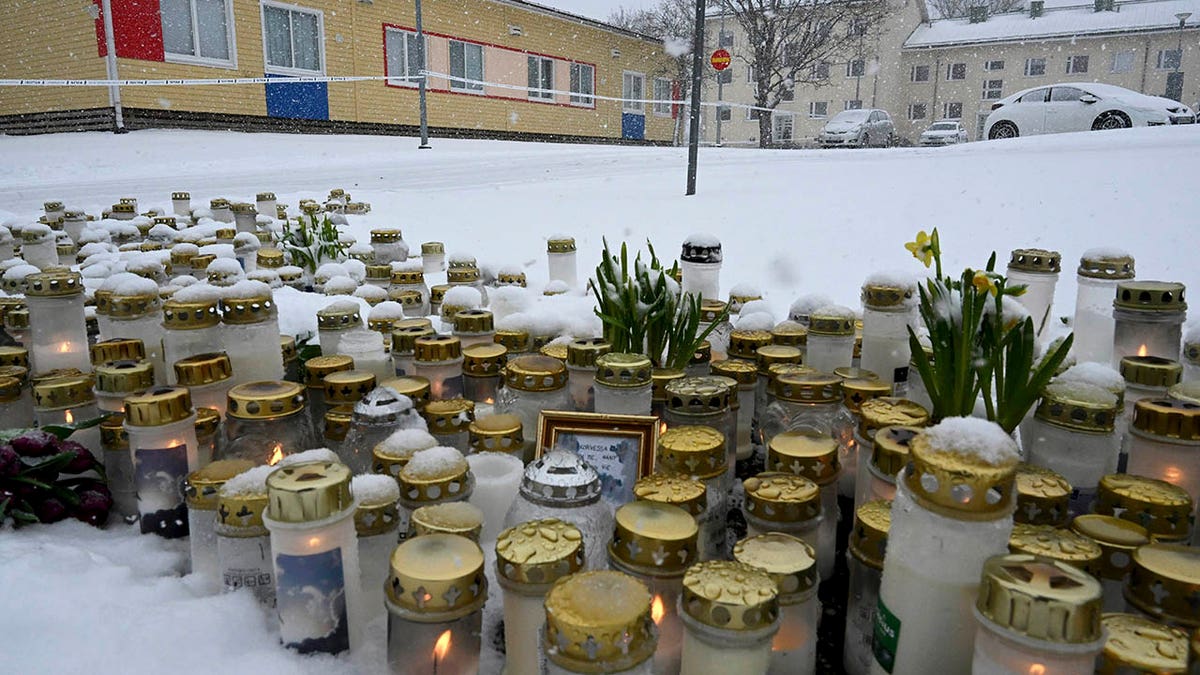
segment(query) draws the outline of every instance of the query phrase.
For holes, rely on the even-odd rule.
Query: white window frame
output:
[[[809,112],[809,117],[813,119],[824,119],[828,117],[828,101],[810,101]],[[826,110],[822,113],[816,113],[816,106],[819,104],[824,104]]]
[[[965,105],[961,102],[952,101],[952,102],[943,102],[943,114],[941,119],[946,119],[961,120],[965,112]],[[950,116],[950,107],[956,104],[959,108],[959,113],[957,117]]]
[[[569,103],[574,106],[589,108],[595,108],[595,66],[587,63],[572,62],[569,67],[569,76],[568,87],[571,92],[569,99]],[[577,71],[578,75],[574,78],[579,82],[583,82],[585,78],[583,77],[584,69],[588,69],[589,77],[587,78],[590,93],[585,93],[581,91],[577,91],[571,87],[570,81],[571,77],[571,71]]]
[[[1003,83],[1003,79],[985,79],[983,82],[981,100],[986,101],[993,101],[1002,99]]]
[[[946,70],[945,81],[963,81],[967,79],[967,64],[963,62],[946,63]],[[951,77],[956,66],[962,66],[962,77]]]
[[[785,142],[790,143],[796,142],[794,113],[789,113],[776,111],[772,115],[772,138],[773,142],[780,142],[779,125],[781,120],[786,119],[790,124],[791,129],[790,134],[790,138]]]
[[[1026,59],[1024,69],[1024,73],[1025,77],[1045,77],[1047,70],[1047,59],[1043,57],[1031,57]],[[1041,73],[1032,73],[1032,67],[1034,63],[1039,61],[1041,62]]]
[[[717,105],[717,116],[720,121],[732,121],[732,110],[731,106],[725,105]]]
[[[325,46],[324,21],[324,12],[318,9],[270,0],[260,0],[260,16],[264,65],[264,72],[270,74],[298,76],[324,75],[327,67]],[[291,12],[314,14],[317,18],[318,50],[320,61],[320,69],[313,70],[291,67],[272,66],[267,62],[268,52],[267,27],[265,16],[265,11],[268,6]],[[295,62],[293,41],[293,63]]]
[[[622,99],[632,98],[645,99],[646,79],[645,73],[626,70],[622,72]],[[635,97],[630,93],[626,93],[625,81],[627,76],[635,76],[641,80],[641,95]],[[633,114],[645,114],[645,104],[640,102],[634,102],[622,100],[622,112]]]
[[[385,65],[392,54],[387,48],[387,37],[389,32],[403,34],[405,42],[404,46],[403,61],[404,68],[402,73],[398,78],[389,70],[389,76],[385,83],[392,86],[399,86],[416,88],[420,85],[418,79],[402,79],[408,77],[408,41],[417,39],[416,31],[393,26],[385,26]],[[428,55],[428,36],[425,36],[425,54]],[[419,66],[417,69],[419,75]]]
[[[464,50],[469,47],[480,49],[480,74],[478,80],[482,82],[486,81],[486,56],[483,45],[465,40],[457,39],[448,39],[447,44],[447,67],[453,77],[460,77],[453,75],[452,60],[450,56],[451,45],[456,42],[464,45]],[[449,86],[452,91],[476,95],[486,95],[485,88],[483,84],[473,84],[457,80],[449,80]],[[464,51],[464,69],[462,77],[470,80],[466,72],[466,59]]]
[[[862,101],[861,99],[855,99],[853,100],[844,100],[844,110],[857,110],[863,108]],[[856,104],[858,105],[851,105]]]
[[[831,68],[832,64],[826,61],[822,61],[813,64],[812,69],[812,79],[819,81],[829,80],[831,76]]]
[[[527,54],[527,68],[532,62],[536,62],[538,70],[537,83],[528,83],[530,87],[526,95],[529,99],[536,102],[553,102],[555,98],[553,92],[555,88],[554,78],[555,64],[555,59],[535,54]],[[549,77],[549,87],[541,87],[542,80],[548,71]]]
[[[860,78],[866,76],[866,59],[852,59],[846,62],[846,78]],[[859,74],[854,74],[855,64],[859,64]]]
[[[655,116],[662,117],[671,117],[672,113],[673,103],[660,103],[664,98],[658,91],[660,83],[665,83],[666,89],[666,100],[671,98],[673,89],[671,80],[667,78],[655,77],[652,82],[653,98],[656,102],[652,106],[652,111]]]
[[[1110,64],[1110,73],[1117,74],[1128,73],[1133,72],[1136,63],[1137,55],[1136,50],[1120,50],[1113,53],[1113,57]],[[1122,69],[1118,69],[1118,58],[1123,55],[1128,55],[1128,64],[1126,68]]]
[[[758,110],[753,107],[753,103],[752,105],[745,108],[746,113],[745,120],[748,121],[758,121],[761,115],[767,111]]]
[[[1156,65],[1156,70],[1173,70],[1177,67],[1173,64],[1167,65],[1165,58],[1167,54],[1172,53],[1178,54],[1179,63],[1182,65],[1182,55],[1178,49],[1160,49],[1157,54]]]
[[[907,116],[910,121],[928,120],[928,103],[920,102],[909,103]],[[915,115],[916,106],[920,106],[922,114],[919,117]]]
[[[1066,59],[1066,74],[1086,74],[1090,68],[1090,55],[1084,54],[1078,55],[1069,55]],[[1086,64],[1084,70],[1075,70],[1075,61],[1078,57],[1084,59]]]
[[[932,68],[927,64],[915,64],[910,69],[910,82],[915,83],[927,83],[931,81]],[[917,79],[918,68],[925,68],[925,79]]]
[[[237,69],[236,28],[234,22],[232,6],[234,0],[223,0],[226,16],[226,35],[230,59],[220,59],[170,52],[166,50],[164,40],[164,62],[179,63],[230,69]],[[191,11],[193,32],[193,45],[198,51],[199,41],[199,22],[196,15],[195,0],[186,0]],[[161,8],[160,10],[160,24],[161,22]]]
[[[984,70],[990,72],[1004,70],[1005,66],[1005,59],[995,59],[993,60],[986,60],[984,63]]]

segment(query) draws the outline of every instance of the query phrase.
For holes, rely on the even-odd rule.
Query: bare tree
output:
[[[718,0],[720,6],[739,26],[745,34],[746,48],[736,56],[751,68],[755,107],[774,110],[800,82],[819,86],[827,83],[830,63],[843,63],[862,58],[864,46],[881,27],[882,21],[890,11],[886,0]],[[771,113],[759,112],[759,147],[768,147],[772,141]]]
[[[654,9],[629,9],[622,7],[611,13],[608,20],[611,24],[661,39],[668,55],[672,57],[672,66],[648,74],[668,77],[678,84],[681,99],[688,99],[692,76],[692,66],[691,49],[695,18],[695,0],[661,0]],[[675,116],[675,145],[682,144],[684,114],[681,112]]]
[[[985,7],[989,15],[1013,11],[1022,8],[1025,0],[928,0],[929,7],[935,11],[937,16],[943,18],[960,18],[968,16],[972,7]]]

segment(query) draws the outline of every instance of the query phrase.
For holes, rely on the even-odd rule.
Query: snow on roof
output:
[[[918,26],[904,43],[906,49],[940,47],[963,44],[1011,41],[1029,39],[1095,35],[1122,32],[1158,30],[1178,30],[1179,22],[1175,15],[1181,12],[1190,12],[1194,15],[1188,28],[1196,29],[1200,20],[1200,0],[1135,0],[1115,3],[1115,11],[1095,12],[1093,3],[1083,4],[1073,0],[1072,4],[1047,1],[1043,16],[1031,19],[1027,6],[1018,11],[990,16],[983,22],[971,23],[968,18],[938,19]]]

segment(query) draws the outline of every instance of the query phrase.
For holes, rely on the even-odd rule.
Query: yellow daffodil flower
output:
[[[905,247],[915,258],[923,263],[926,268],[930,267],[934,256],[934,241],[929,234],[922,230],[917,233],[915,240],[904,244]]]
[[[972,281],[973,286],[981,292],[985,291],[994,297],[998,294],[998,289],[994,278],[985,272],[977,271],[974,275]]]

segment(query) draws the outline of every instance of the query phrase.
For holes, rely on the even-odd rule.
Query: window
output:
[[[862,77],[865,73],[865,61],[861,59],[855,59],[846,63],[846,77]]]
[[[731,84],[733,81],[732,70],[728,68],[724,69],[726,70],[718,71],[717,76],[717,82],[720,84]]]
[[[783,89],[781,92],[781,102],[793,102],[795,99],[795,95],[794,84],[786,81],[783,84]]]
[[[828,113],[828,102],[824,101],[811,101],[809,108],[809,117],[819,119],[827,117]]]
[[[1176,49],[1168,49],[1166,50],[1159,50],[1157,56],[1157,63],[1156,67],[1159,69],[1176,69],[1181,65],[1180,58],[1180,52]]]
[[[927,104],[923,103],[913,103],[908,106],[908,120],[924,120],[927,116]]]
[[[731,121],[732,116],[731,113],[731,106],[718,106],[718,118],[722,121]]]
[[[844,110],[856,110],[862,108],[862,100],[844,100]]]
[[[403,86],[417,86],[420,69],[420,56],[418,52],[419,44],[415,32],[391,28],[387,28],[385,32],[385,50],[388,84]]]
[[[793,140],[794,120],[792,114],[782,113],[776,113],[772,114],[773,138],[774,143],[791,143]]]
[[[1089,57],[1085,55],[1068,56],[1066,63],[1066,74],[1088,73]]]
[[[790,68],[798,66],[801,59],[801,55],[797,43],[790,42],[783,45],[783,65]]]
[[[989,60],[984,62],[984,71],[999,71],[1004,69],[1005,64],[1005,60]]]
[[[553,100],[554,96],[553,92],[554,86],[553,78],[554,64],[552,59],[536,56],[527,56],[528,82],[528,97],[532,99]]]
[[[1024,72],[1026,77],[1041,76],[1045,75],[1046,69],[1046,62],[1045,58],[1028,58],[1025,63],[1025,68]]]
[[[948,119],[961,119],[962,115],[963,105],[961,102],[948,102],[943,104],[943,118]]]
[[[732,48],[734,45],[734,34],[730,31],[720,31],[718,39],[719,48]]]
[[[1049,90],[1048,88],[1042,88],[1030,92],[1021,97],[1017,102],[1024,103],[1042,103],[1046,101]]]
[[[469,92],[482,93],[484,89],[482,84],[483,78],[483,49],[481,45],[454,40],[450,40],[449,44],[450,74],[453,78],[450,82],[450,88]]]
[[[831,64],[827,62],[821,62],[813,65],[813,80],[824,80],[829,79],[830,76]]]
[[[645,108],[644,103],[638,102],[644,98],[644,75],[640,73],[628,72],[623,73],[623,91],[622,98],[631,100],[622,101],[623,112],[636,113],[641,114],[645,112]]]
[[[850,21],[848,25],[848,36],[853,37],[861,37],[866,35],[868,28],[868,23],[865,19],[857,18]]]
[[[266,70],[276,74],[320,74],[323,70],[323,16],[321,12],[296,7],[270,4],[263,2],[262,8],[266,63]]]
[[[1051,89],[1050,102],[1077,102],[1085,92],[1083,90],[1073,87],[1064,87],[1056,86]]]
[[[588,64],[572,63],[570,67],[570,103],[575,105],[594,106],[593,96],[594,92],[594,67]]]
[[[931,68],[927,65],[915,65],[911,67],[910,80],[913,82],[930,82]]]
[[[231,14],[229,0],[160,0],[160,10],[165,58],[169,61],[175,60],[208,62],[214,65],[233,66],[235,50],[232,46]]]
[[[961,80],[965,80],[967,71],[965,63],[951,63],[946,65],[946,75],[945,79],[948,81]]]
[[[669,79],[661,78],[654,78],[654,97],[653,111],[656,115],[665,116],[670,116],[672,113],[672,103],[662,101],[670,101],[673,97],[672,84]]]
[[[983,82],[982,100],[997,100],[1002,98],[1003,79],[990,79]]]
[[[1132,72],[1136,58],[1133,50],[1121,51],[1113,53],[1111,69],[1111,73],[1125,73]]]
[[[746,115],[745,119],[748,121],[753,120],[758,120],[760,117],[760,112],[766,115],[765,111],[761,111],[752,107],[748,107],[746,110]]]

